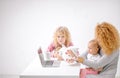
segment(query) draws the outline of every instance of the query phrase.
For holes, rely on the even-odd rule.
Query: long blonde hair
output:
[[[115,27],[113,25],[106,22],[104,22],[102,23],[97,25],[95,29],[95,33],[96,39],[97,39],[100,46],[106,55],[109,55],[113,53],[111,52],[115,52],[113,51],[117,49],[120,47],[120,38],[119,33]]]
[[[71,35],[67,27],[63,26],[59,26],[54,33],[53,39],[54,41],[55,47],[61,47],[61,46],[57,41],[57,37],[58,33],[60,33],[64,35],[65,35],[66,40],[65,41],[65,46],[68,47],[70,45],[71,41]]]

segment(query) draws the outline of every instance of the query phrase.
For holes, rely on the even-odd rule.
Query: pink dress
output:
[[[48,46],[47,52],[52,52],[55,48],[55,46],[53,42]],[[70,43],[69,46],[73,46],[73,43]]]
[[[97,70],[93,70],[95,69],[89,68],[87,65],[86,68],[84,68],[80,69],[80,74],[79,72],[80,76],[79,74],[80,78],[86,78],[86,75],[90,74],[94,74],[94,75],[99,73],[99,71]],[[87,59],[91,61],[98,61],[96,60],[100,59],[101,56],[99,54],[95,55],[89,54],[88,52],[87,57]]]
[[[86,78],[86,75],[89,74],[98,74],[100,72],[95,70],[94,70],[91,68],[87,68],[83,69],[80,69],[80,74],[79,72],[80,76],[79,74],[80,78]]]

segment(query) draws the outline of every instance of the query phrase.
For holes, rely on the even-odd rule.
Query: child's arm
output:
[[[53,41],[48,47],[47,50],[47,52],[52,52],[55,48]]]
[[[101,68],[98,68],[97,71],[102,71],[103,70],[102,66]]]
[[[57,58],[59,61],[63,61],[64,60],[61,55],[59,55],[58,53]]]
[[[69,56],[77,58],[76,54],[74,54],[71,50],[67,50],[66,54],[70,55]]]

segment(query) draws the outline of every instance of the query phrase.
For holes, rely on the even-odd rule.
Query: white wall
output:
[[[35,57],[37,54],[37,50],[39,46],[41,46],[45,49],[51,41],[52,39],[53,33],[56,27],[62,25],[67,26],[71,32],[73,43],[78,46],[82,52],[87,46],[88,41],[94,37],[94,29],[96,24],[105,21],[109,22],[116,26],[116,27],[120,32],[120,21],[119,23],[120,17],[120,8],[119,10],[120,4],[120,0],[0,0],[0,74],[17,74],[19,75]],[[120,74],[120,70],[118,70],[118,75]],[[120,67],[117,68],[120,69]]]

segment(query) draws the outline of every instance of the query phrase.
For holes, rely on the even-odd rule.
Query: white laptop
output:
[[[43,53],[38,52],[41,64],[43,67],[59,67],[61,62],[57,60],[55,60],[47,59]],[[49,56],[48,58],[50,58]]]

